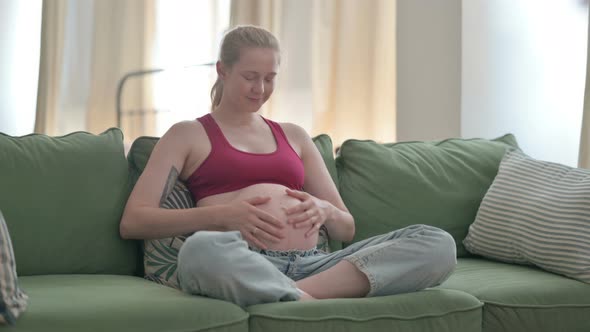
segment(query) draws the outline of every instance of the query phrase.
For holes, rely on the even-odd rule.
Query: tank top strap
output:
[[[223,134],[210,113],[209,113],[197,119],[203,126],[206,132],[210,142],[212,150],[217,149],[224,146],[225,140]]]
[[[273,134],[277,141],[277,148],[279,149],[285,147],[290,147],[287,137],[279,123],[273,121],[262,117],[269,126],[270,127]]]

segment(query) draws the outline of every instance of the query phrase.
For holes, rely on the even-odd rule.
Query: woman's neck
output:
[[[240,127],[248,127],[252,126],[256,124],[260,121],[260,116],[255,112],[248,112],[239,110],[235,108],[230,108],[220,104],[220,105],[213,109],[212,115],[216,121],[233,126]]]

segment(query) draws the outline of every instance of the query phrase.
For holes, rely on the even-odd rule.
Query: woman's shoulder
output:
[[[288,122],[280,122],[279,124],[287,136],[290,138],[296,139],[298,141],[306,140],[310,137],[309,136],[306,130],[302,127],[296,124]]]
[[[158,144],[169,149],[173,149],[179,152],[188,154],[196,148],[207,143],[208,143],[206,132],[202,125],[196,120],[189,120],[178,122],[172,125],[159,140]]]
[[[296,124],[287,122],[281,122],[280,125],[284,132],[288,140],[292,147],[296,152],[302,159],[308,154],[307,150],[308,151],[313,144],[311,138],[307,132],[304,128]]]
[[[199,121],[195,120],[184,120],[186,121],[181,121],[174,124],[168,129],[164,136],[175,139],[197,138],[205,134],[205,129]]]
[[[157,144],[155,150],[164,152],[157,154],[161,160],[177,160],[177,168],[183,177],[186,178],[188,173],[187,166],[197,161],[202,161],[210,149],[209,143],[205,129],[199,121],[195,120],[188,120],[175,123],[171,126],[161,138]]]

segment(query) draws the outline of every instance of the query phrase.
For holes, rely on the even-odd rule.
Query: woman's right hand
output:
[[[279,243],[285,237],[282,230],[285,226],[276,217],[257,207],[270,201],[270,197],[259,196],[231,203],[228,208],[229,215],[225,222],[225,227],[228,231],[237,230],[241,232],[242,236],[247,242],[256,246],[262,249],[268,249],[266,243],[271,242]]]

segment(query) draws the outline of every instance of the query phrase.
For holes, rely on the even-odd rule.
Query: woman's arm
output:
[[[214,230],[223,231],[236,230],[240,231],[245,239],[261,248],[266,248],[264,241],[279,242],[282,235],[279,230],[283,226],[279,220],[255,206],[269,201],[270,197],[253,197],[242,201],[221,205],[201,207],[186,209],[165,209],[160,207],[171,191],[180,175],[186,166],[187,160],[191,153],[197,154],[196,159],[202,160],[209,154],[210,146],[204,129],[198,124],[189,121],[176,124],[158,141],[142,174],[138,180],[128,200],[120,225],[120,233],[123,238],[144,239],[164,238],[190,233],[201,230]],[[253,228],[259,228],[265,230],[255,237],[252,233]]]
[[[142,174],[139,178],[127,202],[120,225],[120,233],[123,238],[148,239],[153,238],[162,238],[190,233],[202,229],[215,229],[219,223],[223,207],[214,207],[203,209],[170,210],[159,208],[171,191],[184,167],[191,148],[187,142],[193,141],[198,135],[198,130],[195,130],[196,124],[188,122],[175,123],[157,143]]]
[[[303,203],[288,210],[287,212],[294,215],[292,222],[297,223],[297,227],[311,227],[315,224],[316,228],[309,231],[318,231],[321,224],[325,224],[328,230],[329,237],[334,239],[347,242],[353,239],[355,232],[355,228],[353,216],[349,212],[344,203],[335,185],[317,148],[311,138],[303,128],[293,124],[283,124],[286,134],[292,139],[296,141],[301,150],[301,157],[303,161],[305,172],[304,187],[305,193],[299,193],[292,191],[288,191],[289,194],[298,198],[303,201]],[[316,206],[311,214],[295,215],[306,209],[310,209],[312,206]],[[305,196],[306,192],[310,196]]]

